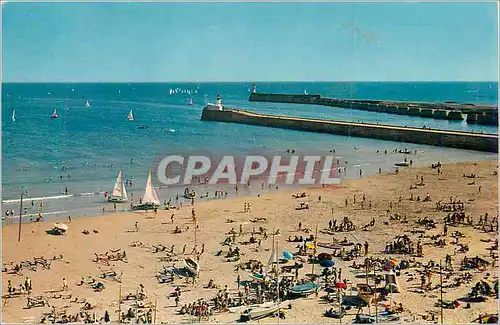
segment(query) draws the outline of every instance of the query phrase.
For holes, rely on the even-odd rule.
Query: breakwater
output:
[[[259,114],[237,109],[228,108],[220,109],[216,106],[207,106],[203,109],[201,120],[208,121],[215,121],[237,123],[306,131],[328,133],[347,136],[361,137],[420,144],[490,152],[498,152],[498,135],[494,134],[476,134],[464,132],[424,129],[386,125],[321,120],[283,116]]]
[[[260,102],[273,102],[303,104],[309,104],[370,111],[382,113],[405,115],[419,117],[452,120],[465,120],[469,123],[498,126],[498,108],[493,106],[481,106],[470,104],[461,104],[453,102],[437,103],[411,102],[372,100],[362,100],[340,99],[323,98],[319,95],[274,94],[258,93],[254,92],[250,94],[249,101]]]

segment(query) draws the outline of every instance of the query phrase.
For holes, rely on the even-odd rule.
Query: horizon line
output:
[[[183,81],[181,80],[177,81],[172,81],[2,81],[1,84],[40,84],[44,83],[59,84],[63,83],[78,84],[93,84],[100,83],[107,84],[118,83],[122,84],[127,83],[252,83],[256,84],[261,83],[301,83],[305,82],[312,83],[465,83],[469,83],[473,82],[482,83],[499,83],[499,80],[426,80],[428,81],[420,80],[404,80],[384,81],[362,80],[301,80],[289,81],[273,80],[266,81],[262,80],[258,81],[245,80],[241,81]]]

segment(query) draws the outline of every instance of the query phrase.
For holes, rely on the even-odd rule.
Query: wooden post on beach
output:
[[[378,323],[378,301],[376,293],[377,293],[377,282],[376,271],[376,267],[374,264],[374,282],[375,286],[374,290],[375,300],[375,314],[376,318],[375,323]]]
[[[20,242],[21,238],[21,231],[22,223],[23,201],[24,191],[21,195],[20,202],[20,206],[19,223],[18,238],[18,242]]]
[[[153,316],[153,324],[156,324],[157,306],[157,299],[155,299],[154,313]]]
[[[315,259],[317,251],[317,246],[316,248],[317,242],[318,228],[318,224],[316,224],[315,234],[314,243],[313,257],[312,262],[312,277],[314,277],[314,273]],[[314,279],[313,280],[314,282]]]
[[[118,308],[118,323],[121,323],[121,293],[122,285],[120,282],[119,291]]]
[[[444,324],[443,319],[443,285],[442,272],[443,274],[442,268],[441,259],[439,264],[440,274],[440,314],[441,324]]]

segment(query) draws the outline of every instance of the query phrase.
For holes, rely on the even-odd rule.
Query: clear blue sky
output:
[[[346,81],[498,81],[498,16],[496,3],[194,3],[6,3],[3,8],[3,78],[5,82],[24,81],[68,81],[85,82],[102,81]]]

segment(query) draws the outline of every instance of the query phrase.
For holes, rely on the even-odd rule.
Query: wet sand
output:
[[[253,228],[265,227],[269,232],[279,228],[281,235],[275,238],[279,241],[280,250],[295,252],[297,244],[285,241],[289,236],[314,234],[316,225],[321,229],[328,227],[328,221],[335,217],[339,222],[347,215],[357,227],[354,232],[339,232],[333,237],[361,243],[369,241],[369,256],[400,260],[409,256],[383,253],[386,243],[392,241],[396,235],[406,234],[416,242],[418,235],[409,231],[417,227],[416,220],[425,216],[436,220],[437,228],[427,231],[426,236],[443,233],[443,219],[448,213],[436,210],[436,201],[448,202],[450,196],[465,203],[465,213],[473,218],[476,225],[480,215],[488,214],[491,219],[498,215],[498,176],[492,174],[497,170],[497,161],[443,165],[441,176],[431,167],[401,168],[399,174],[391,173],[347,181],[340,185],[323,188],[305,188],[299,191],[282,191],[256,196],[197,202],[195,208],[199,223],[196,238],[198,252],[205,243],[204,253],[200,256],[201,272],[196,284],[187,284],[181,279],[176,279],[174,284],[159,284],[155,276],[165,263],[159,260],[164,252],[153,253],[153,245],[175,246],[178,267],[182,266],[182,246],[187,244],[186,256],[193,250],[195,235],[191,214],[192,207],[188,204],[179,210],[159,211],[155,217],[153,212],[119,213],[98,217],[63,220],[70,228],[65,236],[54,236],[44,233],[52,227],[51,223],[22,224],[22,242],[17,241],[18,227],[15,223],[2,227],[3,260],[4,264],[43,256],[47,258],[62,254],[63,259],[53,261],[49,270],[38,267],[36,272],[23,268],[23,276],[3,273],[2,283],[3,293],[7,293],[7,280],[17,287],[28,275],[33,281],[33,296],[45,295],[57,311],[66,310],[70,314],[75,314],[83,304],[70,302],[74,297],[85,298],[95,307],[93,311],[100,319],[108,310],[112,323],[118,320],[118,297],[137,290],[140,283],[144,286],[148,302],[156,306],[156,323],[165,322],[174,323],[198,321],[193,316],[178,315],[174,299],[168,297],[179,284],[182,288],[180,305],[192,302],[202,297],[210,300],[219,290],[204,288],[211,278],[223,289],[226,284],[232,296],[237,294],[235,262],[226,262],[225,257],[214,255],[221,250],[227,253],[228,246],[221,245],[232,227],[238,232],[241,223],[244,232],[236,241],[247,241]],[[491,261],[487,249],[498,236],[497,232],[486,233],[466,226],[448,226],[447,246],[443,248],[432,247],[432,239],[422,238],[424,257],[415,259],[423,262],[444,260],[447,253],[453,256],[454,270],[458,270],[461,258],[479,256]],[[408,277],[403,271],[399,281],[402,293],[393,295],[393,301],[403,304],[405,310],[402,314],[405,322],[427,322],[421,318],[430,311],[439,312],[439,308],[434,307],[439,295],[439,290],[421,294],[408,291],[419,284],[419,276],[412,282],[405,282]],[[318,299],[314,295],[292,301],[293,308],[286,313],[286,322],[303,323],[339,322],[321,315],[334,305],[324,303],[320,298],[325,293],[320,293]],[[39,322],[42,313],[51,311],[51,307],[25,309],[27,296],[3,299],[2,321],[10,323]],[[471,303],[471,309],[464,309],[465,302],[456,309],[444,309],[444,323],[469,323],[480,314],[498,312],[498,301],[492,297],[483,303]],[[241,251],[241,263],[254,259],[267,263],[272,242],[270,236],[257,251],[257,245],[238,245]],[[471,271],[474,280],[468,285],[445,290],[444,300],[454,300],[465,296],[472,285],[489,273],[498,278],[497,268],[490,265],[485,271]],[[95,254],[118,249],[126,250],[128,262],[114,261],[109,267],[93,261]],[[366,282],[347,266],[353,264],[335,257],[336,266],[342,268],[343,277],[353,284]],[[457,246],[451,244],[450,234],[456,230],[465,234],[460,243],[469,243],[469,253],[454,253]],[[101,292],[96,292],[88,285],[76,286],[81,278],[89,276],[104,283],[106,288]],[[99,278],[101,271],[112,268],[118,273],[123,272],[121,284],[113,280]],[[210,322],[234,322],[240,315],[227,313],[212,315]],[[63,295],[71,294],[71,299],[50,298],[61,291],[64,276],[69,287]],[[396,214],[407,216],[408,224],[388,220],[389,216]],[[410,193],[423,199],[429,192],[431,202],[409,201]],[[305,263],[299,274],[299,279],[311,271],[311,265]],[[331,241],[333,236],[319,233],[318,242]],[[293,193],[307,191],[308,197],[301,199],[292,198]],[[369,222],[375,217],[375,226],[364,232],[361,227]],[[300,202],[308,202],[309,210],[296,210]],[[420,181],[422,175],[425,185],[409,190],[410,186]],[[300,221],[304,228],[312,229],[310,233],[296,231]],[[239,271],[242,280],[249,280],[248,271]],[[473,179],[461,177],[472,172],[481,177]],[[133,241],[141,241],[145,247],[130,247]],[[251,203],[251,212],[244,212],[244,202]],[[126,311],[132,303],[121,304],[121,311]],[[354,316],[348,315],[342,322],[351,323]],[[172,234],[176,226],[184,231],[180,234]],[[436,274],[432,279],[433,286],[440,281]],[[266,222],[251,222],[256,218],[266,218]],[[364,193],[366,197],[364,207],[359,204]],[[359,257],[356,262],[362,264],[365,257]],[[83,229],[90,231],[88,235],[82,234]],[[170,218],[173,213],[175,219],[173,225]],[[329,250],[319,248],[318,253]],[[357,204],[352,203],[356,194]],[[264,322],[277,321],[270,318]],[[138,232],[134,227],[138,221]]]

